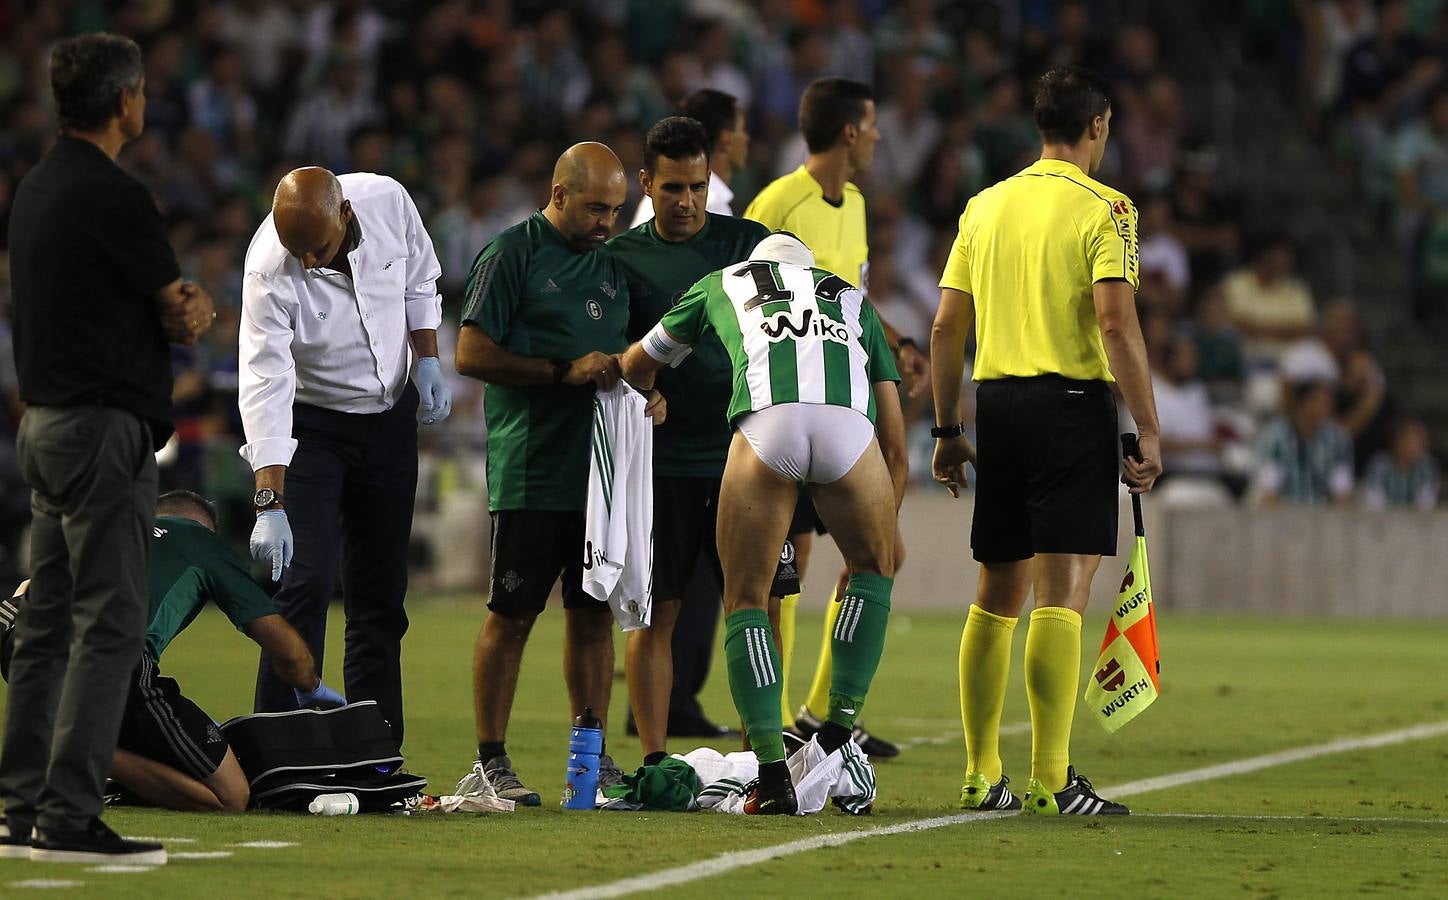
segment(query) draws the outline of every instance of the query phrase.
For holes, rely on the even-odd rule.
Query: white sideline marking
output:
[[[543,895],[539,900],[590,900],[594,898],[610,898],[677,885],[721,874],[740,868],[807,851],[846,844],[863,838],[929,830],[959,823],[981,821],[1017,815],[1013,812],[990,812],[951,815],[880,827],[815,836],[771,847],[726,853],[695,863],[617,881],[602,885]]]
[[[1019,814],[1011,812],[963,813],[913,821],[885,827],[876,827],[816,836],[769,847],[727,853],[686,865],[598,885],[542,895],[539,900],[592,900],[661,889],[718,875],[743,867],[826,847],[838,846],[867,838],[922,831],[962,824],[984,822]],[[1135,781],[1100,790],[1103,795],[1128,796],[1241,774],[1329,755],[1375,748],[1448,734],[1448,721],[1439,721],[1363,737],[1341,739]]]
[[[16,888],[49,889],[60,889],[80,887],[84,886],[85,882],[73,880],[43,879],[31,879],[11,882],[9,886]]]
[[[283,849],[298,846],[296,842],[278,841],[259,840],[234,844],[231,846],[250,849]]]
[[[186,852],[174,852],[169,854],[169,859],[174,860],[197,860],[218,859],[227,858],[233,856],[232,851],[190,851]]]
[[[1124,796],[1169,788],[1192,783],[1245,774],[1263,769],[1324,756],[1375,748],[1448,734],[1448,721],[1441,721],[1355,738],[1344,738],[1321,744],[1304,746],[1183,772],[1138,780],[1107,789],[1103,792]]]
[[[1354,817],[1325,815],[1252,815],[1193,813],[1137,813],[1130,818],[1164,818],[1253,821],[1269,822],[1274,821],[1311,821],[1325,824],[1344,823],[1385,823],[1408,824],[1448,825],[1448,819],[1436,818],[1382,817],[1370,817],[1366,816]]]

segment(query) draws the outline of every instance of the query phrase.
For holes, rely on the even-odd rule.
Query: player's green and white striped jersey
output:
[[[744,414],[787,403],[827,404],[852,408],[875,421],[873,386],[875,382],[900,380],[877,315],[858,289],[827,271],[756,259],[724,268],[698,281],[662,319],[661,324],[676,341],[691,345],[709,329],[717,333],[731,360],[734,386],[728,416],[731,423]]]

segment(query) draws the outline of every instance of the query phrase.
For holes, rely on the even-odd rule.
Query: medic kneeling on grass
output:
[[[180,692],[175,680],[159,675],[158,660],[171,641],[194,620],[208,602],[216,604],[235,626],[265,650],[279,676],[294,688],[299,708],[333,708],[346,704],[341,694],[322,683],[304,640],[283,618],[249,574],[248,565],[216,533],[216,512],[210,501],[189,491],[174,491],[159,497],[149,559],[149,607],[145,646],[133,674],[110,778],[140,801],[178,811],[242,811],[250,800],[248,780],[214,720]],[[7,677],[15,641],[13,625],[20,616],[45,614],[41,609],[28,606],[28,580],[7,600],[0,600],[0,673]]]

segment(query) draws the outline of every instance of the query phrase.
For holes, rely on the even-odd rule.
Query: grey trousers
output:
[[[89,406],[58,408],[32,407],[25,412],[16,441],[22,473],[32,490],[31,582],[28,599],[16,624],[0,761],[0,799],[11,822],[34,822],[43,830],[79,830],[101,813],[103,788],[110,770],[132,673],[142,652],[148,606],[147,560],[157,494],[157,474],[149,426],[130,413],[112,408]]]

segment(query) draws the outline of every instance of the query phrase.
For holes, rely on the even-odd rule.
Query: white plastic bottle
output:
[[[353,792],[344,793],[331,793],[318,795],[309,805],[308,809],[311,814],[325,816],[348,815],[358,814],[360,807],[360,800]]]

